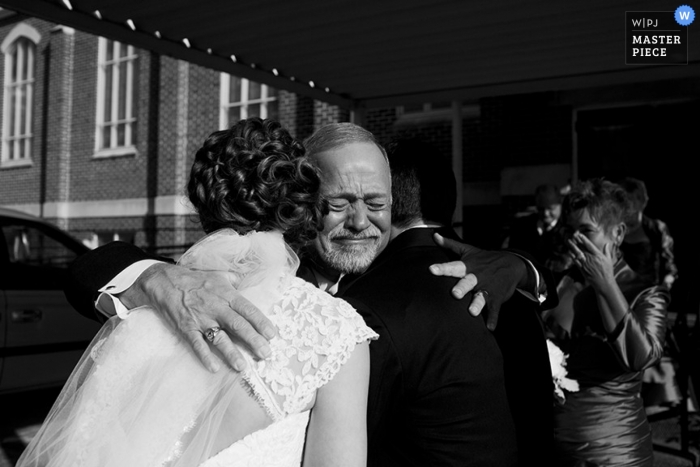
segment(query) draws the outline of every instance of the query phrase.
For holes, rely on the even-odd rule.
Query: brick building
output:
[[[161,253],[176,252],[202,234],[181,197],[194,152],[212,130],[226,126],[236,118],[254,114],[275,117],[298,138],[304,138],[325,122],[350,120],[351,111],[300,94],[274,89],[175,59],[4,10],[0,23],[2,94],[2,159],[0,163],[0,205],[43,216],[94,246],[117,237]],[[385,143],[396,137],[415,136],[434,144],[447,156],[452,155],[460,186],[464,236],[470,243],[497,248],[512,215],[532,204],[534,188],[544,181],[562,185],[580,178],[634,176],[646,180],[651,198],[647,212],[666,221],[674,234],[681,279],[698,277],[692,265],[698,260],[692,237],[692,216],[679,207],[698,200],[693,172],[683,168],[698,150],[687,135],[700,125],[700,81],[682,66],[653,71],[636,82],[626,82],[611,74],[557,84],[536,93],[524,84],[521,93],[515,84],[507,92],[482,95],[469,100],[418,103],[410,102],[398,107],[365,109],[353,117]]]
[[[298,137],[308,136],[318,126],[331,121],[347,120],[348,112],[318,101],[146,51],[33,18],[18,19],[11,14],[0,27],[0,39],[5,60],[0,65],[4,79],[2,102],[3,151],[0,166],[1,205],[43,217],[65,229],[92,246],[114,239],[122,239],[159,252],[178,251],[198,238],[201,231],[182,196],[194,153],[208,134],[246,116],[258,115],[278,119]]]

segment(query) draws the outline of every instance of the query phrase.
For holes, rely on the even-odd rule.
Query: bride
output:
[[[368,340],[378,337],[349,305],[294,276],[300,261],[292,249],[315,237],[324,207],[318,193],[320,181],[318,169],[304,155],[304,148],[274,121],[252,118],[210,135],[196,155],[187,190],[207,235],[184,254],[178,264],[192,269],[233,272],[236,288],[267,315],[279,330],[271,342],[272,356],[259,362],[241,345],[249,368],[240,374],[230,370],[211,373],[204,368],[188,346],[150,307],[135,308],[124,318],[111,317],[92,342],[60,394],[47,419],[18,462],[18,467],[39,466],[162,466],[175,467],[332,465],[337,466],[360,466],[366,463],[366,416],[369,363]],[[207,330],[207,338],[213,343],[220,328]]]

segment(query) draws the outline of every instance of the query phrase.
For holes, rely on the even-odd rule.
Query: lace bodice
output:
[[[365,325],[363,320],[347,302],[328,295],[302,279],[293,278],[284,294],[270,309],[268,316],[278,328],[279,336],[271,340],[272,356],[265,360],[255,362],[249,353],[245,353],[251,365],[243,376],[274,421],[302,411],[311,403],[317,389],[329,381],[348,358],[357,343],[376,337],[375,333]]]

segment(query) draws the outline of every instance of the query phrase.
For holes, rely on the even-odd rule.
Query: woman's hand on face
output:
[[[567,241],[570,248],[573,261],[588,281],[595,287],[614,282],[614,274],[613,270],[616,259],[610,243],[604,244],[602,251],[584,235],[579,232],[575,232],[572,238]]]

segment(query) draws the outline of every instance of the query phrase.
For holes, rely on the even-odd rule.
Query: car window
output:
[[[77,257],[78,253],[45,232],[33,226],[15,224],[1,226],[6,243],[10,263],[34,266],[66,267]]]

